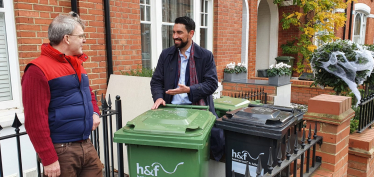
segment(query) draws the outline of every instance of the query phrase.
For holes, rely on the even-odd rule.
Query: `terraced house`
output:
[[[90,58],[83,64],[88,73],[92,89],[100,95],[106,92],[108,79],[111,74],[121,74],[121,72],[143,67],[152,68],[156,67],[158,58],[162,50],[173,45],[172,32],[173,22],[176,17],[183,16],[192,17],[196,23],[194,42],[213,52],[217,68],[219,82],[223,81],[223,70],[229,62],[243,63],[248,69],[247,78],[256,78],[258,69],[267,69],[270,65],[275,63],[274,57],[282,55],[280,45],[285,43],[290,38],[301,33],[297,28],[290,30],[283,30],[279,21],[284,13],[301,10],[298,6],[292,4],[292,0],[285,0],[282,6],[275,5],[272,0],[107,0],[0,0],[0,125],[5,129],[0,132],[1,135],[14,133],[14,129],[9,128],[13,121],[15,112],[23,123],[23,112],[21,96],[21,78],[26,65],[40,55],[42,43],[48,43],[47,30],[50,23],[58,14],[72,11],[77,11],[86,22],[85,33],[87,37],[87,41],[84,46],[84,51]],[[362,44],[374,44],[374,0],[357,0],[341,11],[347,13],[347,19],[346,26],[340,29],[336,29],[337,36],[344,39],[349,39]],[[24,171],[32,173],[36,168],[32,146],[28,139],[24,136],[25,145],[21,152],[33,161],[24,167]],[[17,173],[16,161],[4,161],[4,174],[9,176]],[[292,88],[296,95],[301,94],[311,83],[295,81]],[[225,92],[240,91],[244,86],[227,84],[223,83]],[[3,154],[10,154],[15,151],[12,146],[2,147]],[[310,97],[325,92],[316,89],[315,93],[308,93]],[[293,98],[295,102],[303,103],[307,98]]]

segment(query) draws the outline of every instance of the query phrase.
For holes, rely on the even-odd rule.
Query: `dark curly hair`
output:
[[[187,32],[190,32],[191,30],[195,30],[195,22],[189,17],[185,16],[183,17],[179,17],[175,19],[175,24],[184,24],[186,29],[187,29]]]

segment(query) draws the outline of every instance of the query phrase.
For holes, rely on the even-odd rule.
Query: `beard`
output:
[[[176,39],[174,39],[175,47],[180,49],[185,47],[188,43],[189,42],[187,37],[187,41],[186,39],[185,43],[182,39],[178,38]],[[178,40],[182,42],[180,44],[176,44],[175,41]]]

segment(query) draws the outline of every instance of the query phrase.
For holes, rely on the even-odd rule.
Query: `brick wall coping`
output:
[[[304,114],[304,120],[309,120],[314,121],[327,123],[337,125],[343,124],[346,121],[350,121],[350,119],[354,117],[355,113],[353,109],[349,109],[339,115],[328,114],[318,113],[308,112]]]
[[[373,158],[374,152],[374,148],[373,148],[368,151],[357,148],[349,147],[349,149],[348,153],[351,154],[362,157],[367,158]]]
[[[374,148],[374,129],[367,129],[361,133],[354,133],[349,136],[349,152],[350,154],[354,154],[358,156],[369,158],[373,158]]]

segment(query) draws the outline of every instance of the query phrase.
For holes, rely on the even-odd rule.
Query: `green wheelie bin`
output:
[[[185,176],[198,177],[208,177],[208,165],[210,153],[209,144],[211,127],[212,128],[216,118],[212,113],[208,111],[208,106],[178,105],[167,105],[154,110],[149,110],[130,121],[121,129],[114,133],[113,141],[119,143],[123,143],[127,146],[129,173],[130,177],[149,177],[153,176],[162,177],[181,177]]]
[[[223,96],[223,97],[215,99],[214,100],[214,107],[218,117],[221,117],[225,115],[227,111],[232,110],[230,111],[235,110],[241,108],[248,107],[249,104],[260,105],[262,105],[263,104],[259,101],[261,100],[251,101],[241,98],[235,98],[227,96]]]

